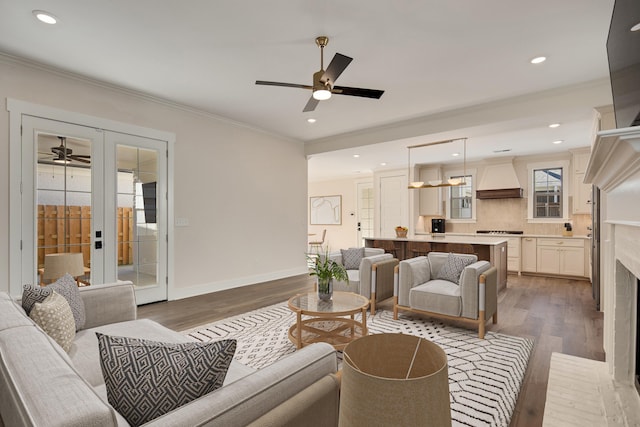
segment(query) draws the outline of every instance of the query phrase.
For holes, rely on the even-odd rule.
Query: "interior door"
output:
[[[47,282],[45,263],[48,255],[64,253],[82,253],[83,273],[74,273],[80,284],[91,285],[129,279],[135,284],[138,304],[167,299],[167,211],[166,206],[167,184],[167,142],[31,116],[22,115],[22,215],[21,238],[22,243],[21,270],[22,283]]]
[[[374,197],[373,184],[370,182],[360,182],[356,184],[357,188],[356,192],[357,194],[357,246],[360,247],[364,246],[364,239],[370,237],[374,237]]]
[[[380,198],[379,202],[380,206],[380,222],[379,237],[395,237],[395,226],[407,226],[408,217],[407,214],[408,210],[407,203],[407,183],[406,176],[398,175],[393,176],[386,176],[380,177]]]

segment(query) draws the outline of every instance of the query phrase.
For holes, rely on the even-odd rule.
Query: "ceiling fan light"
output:
[[[60,164],[69,164],[70,162],[70,160],[63,158],[56,158],[52,161],[55,163]]]
[[[332,93],[328,90],[324,89],[318,89],[313,92],[313,98],[317,100],[326,100],[330,98]]]

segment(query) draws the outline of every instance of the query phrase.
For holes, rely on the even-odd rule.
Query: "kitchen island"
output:
[[[365,238],[365,247],[383,248],[386,252],[393,254],[395,258],[402,260],[424,255],[432,251],[476,254],[479,260],[489,261],[498,270],[497,281],[498,292],[507,287],[507,239],[503,237],[489,236],[476,236],[472,238],[465,236],[454,236],[443,234],[428,234],[402,238],[387,238],[381,237]]]

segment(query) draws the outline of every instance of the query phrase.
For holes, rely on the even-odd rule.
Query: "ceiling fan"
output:
[[[330,98],[332,94],[336,94],[379,99],[385,91],[379,90],[339,86],[334,85],[335,81],[350,63],[354,59],[336,52],[326,71],[324,70],[323,51],[329,40],[327,36],[318,36],[315,41],[321,52],[321,69],[313,74],[313,86],[298,84],[286,83],[256,80],[255,84],[298,88],[313,90],[311,97],[305,106],[303,112],[313,111],[321,100],[325,100]]]
[[[53,162],[57,163],[61,163],[65,164],[71,161],[77,161],[83,163],[90,164],[90,155],[72,155],[73,150],[66,147],[66,137],[58,136],[58,138],[60,141],[60,146],[55,146],[50,148],[51,152],[57,156],[53,158]]]

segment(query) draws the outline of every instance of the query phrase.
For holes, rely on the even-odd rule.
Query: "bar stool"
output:
[[[313,253],[317,254],[319,253],[321,248],[324,243],[326,235],[326,229],[324,229],[322,233],[322,235],[321,240],[317,241],[311,241],[308,243],[309,247],[309,254]],[[315,248],[315,253],[314,251]]]

